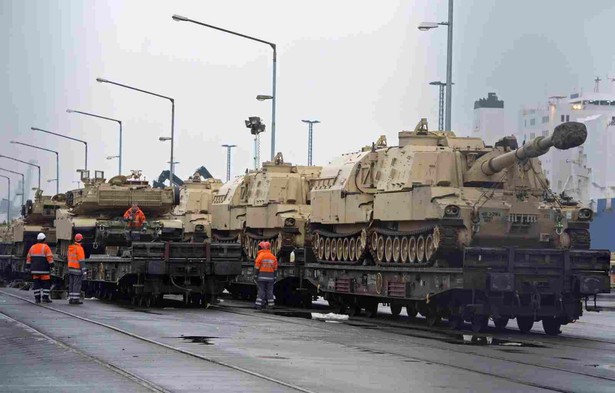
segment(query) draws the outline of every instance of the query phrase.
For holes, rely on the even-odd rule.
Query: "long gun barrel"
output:
[[[535,138],[520,148],[490,159],[482,164],[481,169],[484,174],[489,176],[501,171],[519,161],[523,161],[546,154],[552,146],[561,150],[565,150],[579,146],[583,144],[587,137],[587,131],[586,127],[583,123],[575,122],[568,122],[560,124],[556,127],[552,135],[545,137],[540,136]]]

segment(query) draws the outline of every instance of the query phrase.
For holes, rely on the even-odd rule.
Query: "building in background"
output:
[[[583,122],[587,127],[588,135],[586,143],[580,147],[564,151],[553,149],[542,159],[543,169],[553,191],[566,194],[596,209],[596,200],[601,199],[611,199],[615,194],[615,93],[600,92],[600,79],[596,77],[594,91],[590,93],[574,93],[567,96],[550,96],[545,105],[522,109],[519,116],[519,130],[516,135],[520,144],[538,136],[546,136],[559,124],[569,121]]]
[[[487,98],[482,98],[474,102],[474,115],[472,137],[482,138],[487,145],[493,145],[499,140],[504,137],[512,134],[511,130],[507,127],[503,100],[499,100],[495,92],[489,92]]]

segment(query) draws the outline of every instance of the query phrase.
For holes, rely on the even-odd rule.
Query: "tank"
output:
[[[171,216],[182,221],[184,229],[183,240],[189,242],[202,242],[207,239],[211,239],[212,234],[211,225],[211,207],[214,196],[222,185],[220,180],[211,178],[203,179],[200,174],[197,172],[186,181],[180,189],[180,196],[179,205],[174,208]]]
[[[37,242],[36,238],[39,233],[45,233],[47,242],[53,250],[56,244],[56,230],[54,226],[54,221],[57,213],[60,209],[65,208],[65,197],[62,193],[54,196],[43,195],[42,190],[36,189],[34,201],[28,199],[22,207],[22,217],[12,222],[12,229],[14,245],[14,255],[20,258],[24,258],[32,245]]]
[[[103,171],[96,171],[94,177],[90,178],[88,171],[82,171],[82,178],[84,188],[68,191],[66,195],[66,205],[68,209],[59,212],[55,222],[59,246],[58,253],[64,256],[75,234],[80,233],[84,236],[83,244],[86,255],[97,254],[118,255],[135,240],[143,242],[156,241],[181,241],[183,236],[183,226],[180,220],[168,217],[177,202],[173,188],[152,188],[148,182],[143,179],[140,171],[133,171],[130,176],[116,176],[106,181]],[[133,203],[137,203],[146,216],[146,220],[141,230],[130,230],[128,224],[122,217],[125,212]]]
[[[251,171],[222,186],[215,197],[212,207],[212,236],[215,241],[236,242],[242,244],[244,265],[241,275],[230,285],[230,291],[236,296],[240,292],[242,297],[250,297],[254,296],[253,263],[260,241],[269,241],[272,245],[272,252],[276,254],[279,262],[278,281],[275,286],[276,296],[282,303],[292,302],[291,298],[302,302],[302,296],[295,296],[295,288],[301,285],[297,281],[300,275],[296,266],[304,261],[304,248],[311,244],[311,236],[308,231],[307,224],[311,210],[309,194],[312,180],[318,177],[321,168],[314,166],[299,166],[284,162],[282,154],[278,153],[273,161],[264,163],[259,170]]]
[[[593,212],[572,200],[551,193],[538,158],[552,148],[565,150],[581,145],[588,134],[583,124],[574,122],[565,123],[556,127],[552,135],[538,137],[520,147],[513,137],[506,138],[489,147],[479,138],[457,137],[453,132],[430,132],[423,118],[414,131],[399,132],[399,146],[388,146],[384,137],[357,152],[343,155],[324,167],[312,190],[312,204],[311,229],[314,234],[314,250],[319,260],[329,263],[431,266],[461,266],[463,247],[505,247],[587,249],[590,241],[588,229]]]

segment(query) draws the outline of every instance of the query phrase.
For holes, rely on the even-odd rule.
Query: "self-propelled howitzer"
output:
[[[358,152],[343,155],[324,167],[312,190],[311,228],[315,236],[314,247],[319,260],[330,263],[400,265],[430,266],[434,264],[456,266],[461,265],[464,247],[589,248],[588,226],[591,219],[591,210],[582,208],[576,203],[563,203],[551,193],[537,157],[547,152],[549,148],[568,149],[582,144],[587,136],[584,124],[566,123],[558,126],[552,136],[536,138],[518,149],[515,138],[506,138],[491,148],[478,138],[457,137],[451,132],[430,132],[422,120],[413,132],[403,131],[399,133],[399,146],[388,147],[384,138]]]

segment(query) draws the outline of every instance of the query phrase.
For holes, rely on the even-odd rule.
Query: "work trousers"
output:
[[[49,299],[50,290],[51,286],[51,280],[43,280],[39,278],[33,278],[33,288],[35,300],[41,300],[41,294],[43,299]]]
[[[270,307],[274,306],[275,299],[273,293],[274,281],[257,280],[258,291],[256,300],[255,305],[257,308],[261,308],[266,305],[270,306]]]
[[[68,297],[69,300],[80,300],[80,297],[82,285],[82,274],[69,274]]]

